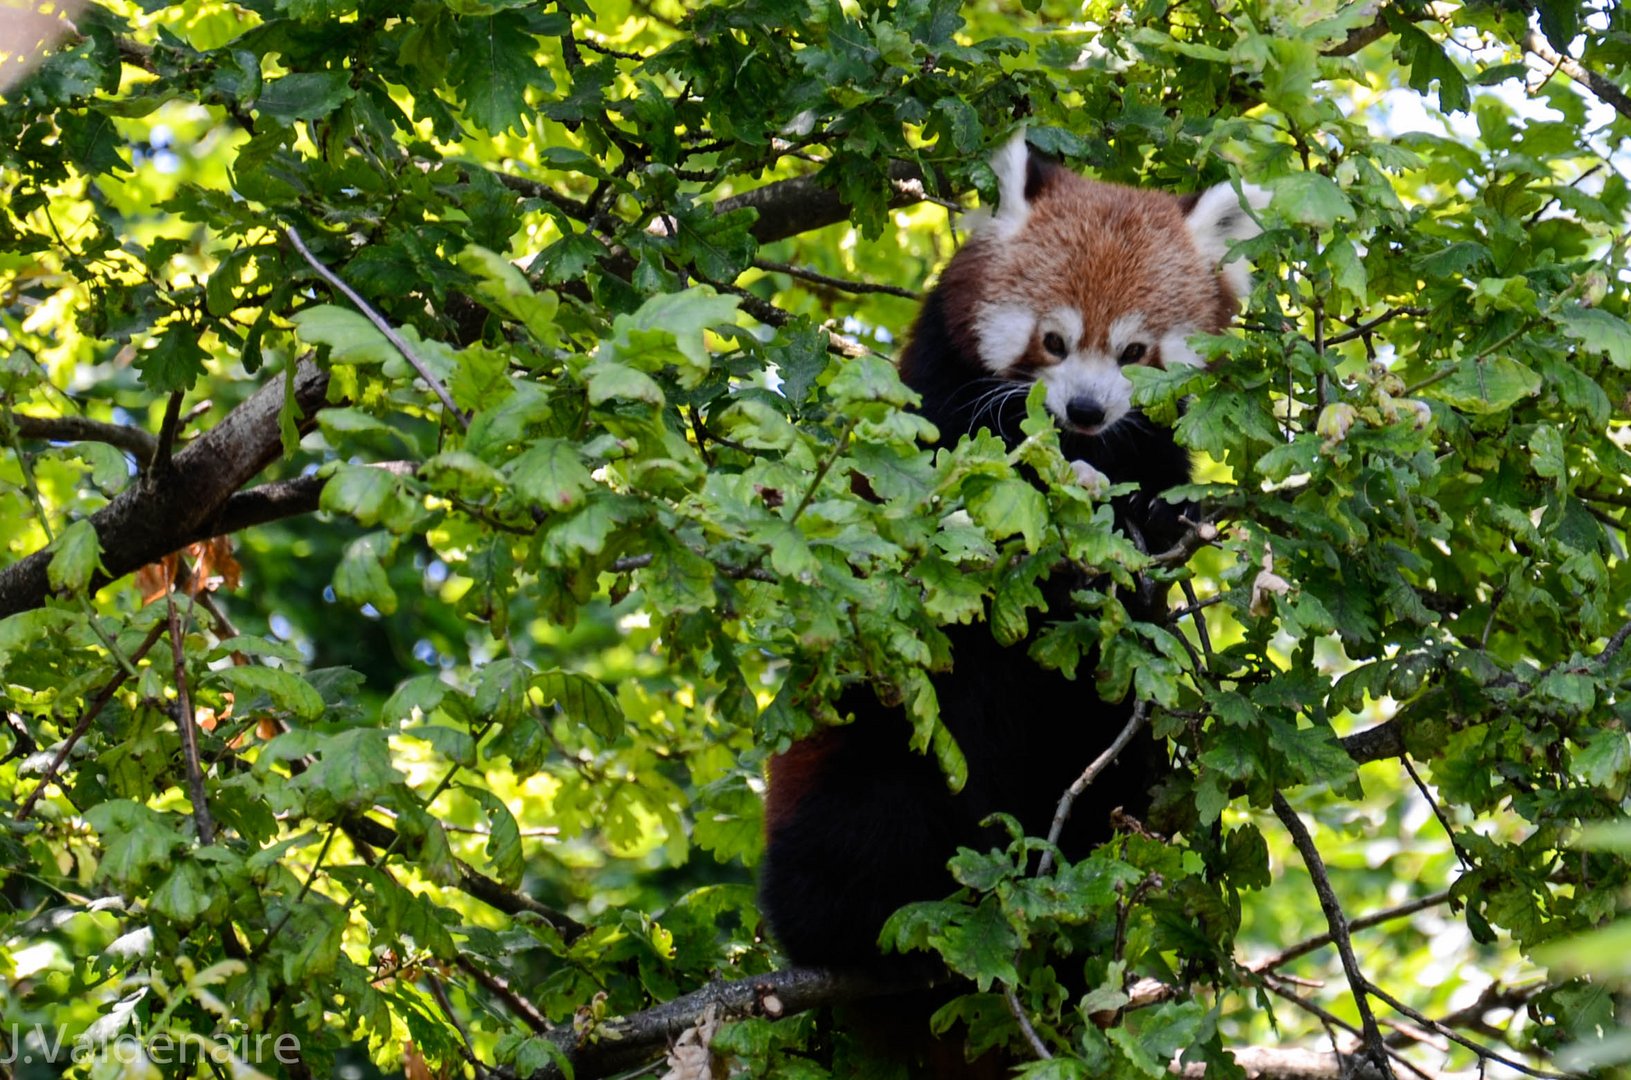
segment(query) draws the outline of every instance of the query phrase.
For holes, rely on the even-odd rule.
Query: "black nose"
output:
[[[1085,429],[1093,428],[1103,423],[1105,419],[1105,412],[1096,399],[1085,395],[1072,398],[1066,406],[1066,417],[1072,425]]]

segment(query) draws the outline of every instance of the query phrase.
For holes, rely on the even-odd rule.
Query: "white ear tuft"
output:
[[[1028,217],[1030,209],[1025,197],[1029,159],[1029,150],[1025,138],[1025,129],[1021,128],[1015,132],[1005,144],[996,151],[989,163],[998,180],[998,205],[990,220],[998,234],[1005,237],[1012,235],[1022,227]]]
[[[1247,208],[1256,211],[1266,207],[1271,197],[1270,192],[1255,185],[1242,183],[1239,196],[1228,182],[1216,185],[1201,194],[1189,212],[1187,222],[1196,251],[1210,264],[1220,265],[1235,243],[1257,236],[1262,230]],[[1249,289],[1249,272],[1242,262],[1235,260],[1218,267],[1225,281],[1237,296],[1243,296]]]

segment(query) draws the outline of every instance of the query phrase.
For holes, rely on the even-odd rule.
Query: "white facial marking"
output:
[[[1107,332],[1109,353],[1114,358],[1119,358],[1122,352],[1129,344],[1141,343],[1148,347],[1152,342],[1152,337],[1145,329],[1146,324],[1142,312],[1133,311],[1119,316],[1110,323]]]
[[[1041,316],[1036,329],[1039,336],[1044,337],[1050,333],[1057,333],[1064,342],[1068,352],[1075,352],[1080,342],[1083,326],[1082,316],[1077,309],[1067,306],[1062,306],[1050,310]]]
[[[1056,365],[1039,369],[1038,377],[1046,387],[1046,405],[1055,417],[1069,424],[1069,404],[1075,399],[1087,399],[1104,412],[1104,421],[1089,433],[1098,434],[1108,430],[1128,414],[1131,408],[1131,383],[1121,371],[1114,358],[1094,349],[1077,350],[1064,361]]]
[[[1036,314],[1027,306],[1014,303],[987,303],[980,307],[974,319],[974,326],[981,361],[994,373],[999,373],[1010,367],[1023,356],[1030,344],[1037,324]]]

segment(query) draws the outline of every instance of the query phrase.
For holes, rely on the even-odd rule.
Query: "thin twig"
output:
[[[1214,544],[1220,532],[1213,523],[1206,521],[1192,523],[1169,550],[1152,555],[1151,562],[1160,566],[1184,565],[1200,550]]]
[[[1059,800],[1047,839],[1049,847],[1043,851],[1037,871],[1038,876],[1045,875],[1052,866],[1052,848],[1056,847],[1075,802],[1100,773],[1114,761],[1130,742],[1145,721],[1149,708],[1148,700],[1141,700],[1135,706],[1129,719],[1115,739],[1083,772],[1070,786]]]
[[[1605,168],[1605,164],[1601,162],[1583,171],[1565,186],[1570,189],[1576,188],[1584,181]],[[1525,225],[1533,225],[1540,219],[1543,214],[1558,204],[1560,199],[1555,195],[1525,219]]]
[[[1274,811],[1289,833],[1309,872],[1353,994],[1362,1025],[1364,1046],[1371,1061],[1384,1075],[1388,1074],[1387,1049],[1366,996],[1367,982],[1359,967],[1350,937],[1346,917],[1338,901],[1321,857],[1307,829],[1283,795],[1276,791],[1273,800]]]
[[[1351,1024],[1341,1019],[1311,1000],[1294,993],[1280,985],[1283,977],[1266,973],[1259,984],[1272,993],[1290,1002],[1319,1019],[1327,1026],[1339,1028],[1358,1038],[1362,1033]],[[1383,1049],[1389,1057],[1424,1080],[1438,1080],[1433,1075],[1428,1073],[1395,1049],[1384,1044]]]
[[[1004,995],[1009,1009],[1034,1052],[1039,1060],[1052,1060],[1053,1056],[1036,1031],[1012,987],[1004,987]]]
[[[1469,1039],[1441,1023],[1409,1007],[1374,984],[1366,981],[1366,991],[1417,1023],[1467,1048],[1484,1060],[1493,1061],[1525,1074],[1550,1080],[1575,1080],[1580,1074],[1554,1072],[1525,1065],[1473,1040]]]
[[[1331,336],[1324,342],[1325,346],[1333,346],[1361,338],[1371,333],[1380,325],[1400,316],[1424,317],[1429,314],[1428,309],[1414,306],[1399,306],[1390,308],[1374,319],[1355,325],[1353,329]]]
[[[497,997],[532,1029],[541,1034],[547,1034],[554,1029],[539,1008],[528,999],[513,989],[503,977],[488,972],[461,952],[456,958],[458,965],[490,993]]]
[[[24,799],[14,817],[17,822],[28,818],[47,787],[52,783],[73,749],[128,677],[127,671],[121,666],[91,702],[42,774],[40,782]],[[138,663],[155,644],[165,629],[165,624],[161,622],[156,624],[129,658],[131,665]]]
[[[1168,613],[1168,621],[1174,623],[1196,612],[1224,601],[1228,598],[1228,593],[1218,593],[1203,599],[1171,609]]]
[[[646,57],[638,53],[615,49],[588,38],[576,38],[576,44],[600,54],[630,61],[644,61]]]
[[[813,500],[825,478],[842,453],[850,437],[858,424],[858,418],[851,418],[839,433],[831,450],[820,463],[809,485],[788,520],[790,524],[796,522]]]
[[[200,842],[205,847],[214,843],[215,826],[208,808],[197,740],[197,721],[192,708],[186,673],[184,634],[172,587],[166,593],[169,634],[171,638],[176,689],[176,721],[181,737],[193,815]]]
[[[882,294],[913,300],[921,300],[921,293],[910,289],[892,285],[843,279],[791,264],[762,259],[755,259],[752,266],[765,271],[785,274],[792,277],[855,294]]]
[[[282,917],[251,952],[250,958],[254,959],[264,955],[283,928],[292,918],[295,912],[310,892],[321,871],[322,865],[330,849],[335,836],[340,830],[339,826],[331,825],[326,834],[309,872],[294,898],[290,901]]]
[[[1460,863],[1465,870],[1473,870],[1474,862],[1470,855],[1464,848],[1438,802],[1414,768],[1409,756],[1405,753],[1399,759],[1424,800],[1428,803],[1435,817],[1445,832]]]
[[[1207,670],[1211,670],[1213,659],[1213,650],[1203,610],[1206,605],[1201,603],[1198,599],[1191,581],[1186,578],[1180,584],[1187,602],[1186,614],[1193,614],[1193,620],[1200,643],[1207,660]],[[1222,597],[1211,598],[1211,603]]]
[[[348,298],[391,343],[433,391],[449,412],[464,429],[468,429],[470,421],[454,402],[449,392],[401,335],[357,293],[318,260],[307,247],[293,226],[285,226],[285,233],[304,259],[322,278]]]
[[[476,1053],[467,1028],[460,1019],[449,1000],[442,982],[434,973],[426,972],[424,977],[428,987],[448,1021],[461,1037],[461,1052],[472,1068],[478,1080],[482,1080],[488,1073]]]
[[[1631,622],[1627,622],[1618,629],[1608,640],[1603,649],[1595,656],[1591,658],[1591,663],[1600,668],[1605,666],[1612,661],[1631,636]]]
[[[779,329],[788,325],[795,317],[791,312],[763,300],[744,288],[725,282],[709,281],[715,288],[738,297],[741,309],[752,317],[765,324]],[[829,351],[852,360],[868,354],[874,351],[850,338],[829,329],[827,333]]]
[[[1524,48],[1568,75],[1571,80],[1588,88],[1601,100],[1627,119],[1631,119],[1631,97],[1609,78],[1585,67],[1573,58],[1557,53],[1537,30],[1530,29],[1524,40]]]
[[[1445,890],[1390,908],[1380,910],[1352,920],[1347,924],[1350,932],[1362,930],[1444,904],[1451,898],[1450,890]],[[1250,965],[1250,970],[1257,972],[1271,971],[1333,942],[1332,934],[1328,931],[1309,938],[1260,961]]]
[[[1438,1019],[1438,1025],[1457,1029],[1473,1028],[1488,1034],[1500,1035],[1499,1031],[1485,1021],[1486,1014],[1495,1009],[1518,1009],[1549,987],[1545,982],[1536,982],[1526,986],[1502,988],[1497,980],[1486,987],[1474,1002]]]

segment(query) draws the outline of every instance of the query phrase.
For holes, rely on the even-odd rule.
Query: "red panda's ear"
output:
[[[1030,200],[1041,186],[1045,162],[1036,160],[1025,139],[1025,130],[1021,127],[993,155],[989,163],[998,181],[998,200],[995,212],[989,216],[989,224],[999,236],[1008,237],[1019,231],[1030,215]]]
[[[1195,196],[1188,196],[1179,201],[1186,214],[1186,221],[1196,250],[1208,263],[1217,266],[1226,283],[1237,297],[1249,290],[1249,273],[1244,263],[1234,260],[1222,265],[1233,244],[1258,235],[1261,231],[1253,212],[1268,206],[1271,193],[1254,185],[1242,183],[1238,195],[1231,183],[1221,183]]]

